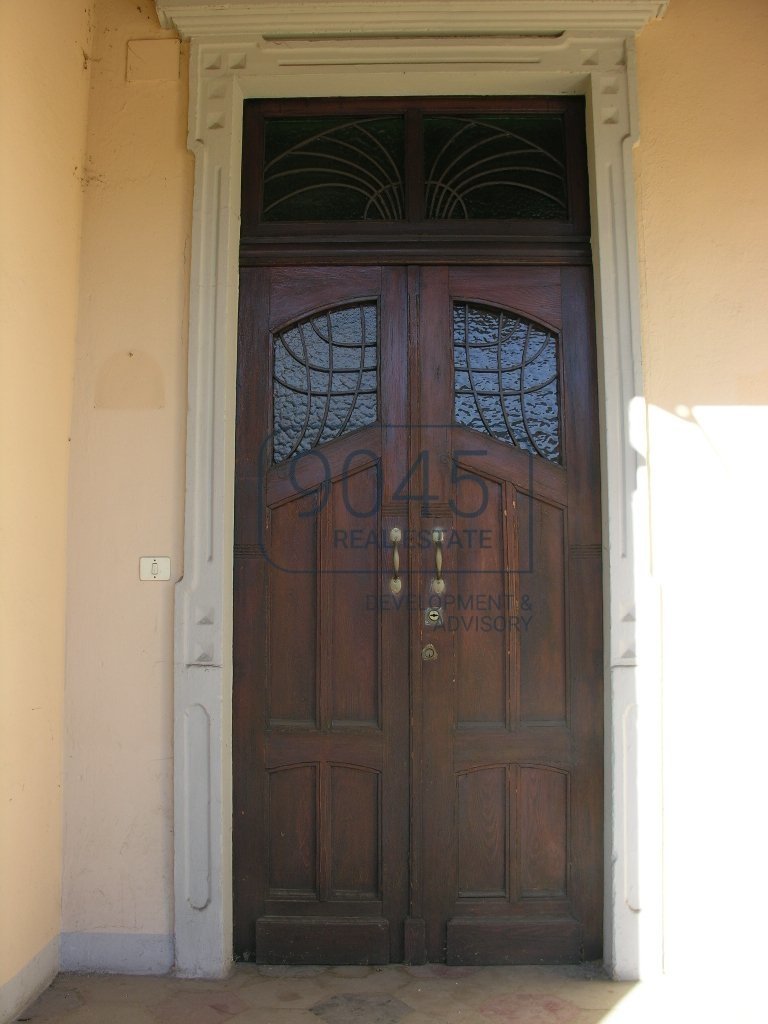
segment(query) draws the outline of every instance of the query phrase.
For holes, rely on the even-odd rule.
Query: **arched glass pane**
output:
[[[273,367],[273,460],[279,463],[358,428],[376,423],[378,413],[378,307],[374,301],[331,309],[286,326],[273,333],[274,356]]]
[[[561,440],[558,365],[558,338],[548,328],[507,311],[457,301],[453,308],[454,370],[454,413],[456,422],[554,462],[561,461]]]

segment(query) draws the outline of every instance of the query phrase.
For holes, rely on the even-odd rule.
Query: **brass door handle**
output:
[[[444,537],[444,531],[441,529],[433,529],[432,534],[432,538],[435,548],[435,577],[432,581],[430,589],[433,594],[439,595],[445,593],[445,581],[442,576],[443,556],[443,552],[442,548]]]
[[[390,530],[389,539],[393,546],[392,567],[393,571],[389,583],[390,590],[392,594],[399,594],[402,588],[402,581],[399,574],[400,564],[399,545],[402,539],[402,533],[400,528],[394,527]]]

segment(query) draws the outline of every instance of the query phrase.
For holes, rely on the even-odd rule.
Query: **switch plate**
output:
[[[151,581],[155,580],[166,581],[170,580],[171,576],[171,561],[170,557],[164,556],[144,556],[140,558],[139,570],[140,580],[145,581]]]

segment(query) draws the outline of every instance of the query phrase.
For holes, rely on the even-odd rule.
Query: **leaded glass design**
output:
[[[373,424],[377,418],[378,350],[378,309],[375,301],[332,309],[294,323],[274,333],[273,392],[273,460],[278,464],[358,428]]]
[[[482,117],[428,116],[424,117],[425,183],[426,219],[566,219],[568,215],[566,185],[564,129],[562,118],[556,115],[490,115]]]
[[[561,460],[561,440],[558,377],[558,340],[556,334],[543,326],[511,312],[458,301],[453,308],[454,372],[454,413],[456,422],[554,462]]]
[[[267,120],[265,128],[265,144],[263,221],[328,221],[401,220],[404,216],[403,155],[404,151],[404,123],[402,117],[355,118],[348,117],[316,117],[311,118]]]

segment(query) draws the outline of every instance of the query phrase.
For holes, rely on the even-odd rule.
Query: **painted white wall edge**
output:
[[[48,987],[59,971],[59,936],[57,935],[42,949],[13,977],[0,987],[0,1024],[7,1024],[12,1021]]]
[[[114,973],[143,975],[168,973],[174,965],[174,943],[172,935],[157,934],[69,932],[61,934],[60,968],[63,972]]]
[[[305,96],[582,94],[586,96],[602,438],[606,619],[606,762],[605,959],[616,978],[654,977],[661,969],[660,801],[657,790],[659,737],[658,613],[649,575],[648,510],[644,462],[646,429],[641,367],[632,149],[637,137],[633,30],[665,5],[621,0],[519,3],[514,0],[439,3],[443,36],[425,36],[435,0],[414,0],[406,6],[423,27],[409,36],[358,39],[323,38],[317,27],[331,11],[345,10],[349,26],[366,23],[362,0],[326,4],[186,5],[157,4],[167,23],[191,32],[189,144],[196,157],[190,309],[185,574],[176,591],[175,660],[175,930],[177,971],[182,975],[215,977],[227,974],[232,964],[231,791],[231,620],[239,204],[242,106],[244,98]],[[560,34],[513,37],[515,15],[536,8],[564,18]],[[252,33],[265,11],[275,18],[282,11],[304,14],[301,37],[289,25],[281,38],[275,21],[268,35]],[[475,22],[471,39],[456,33],[451,13],[471,10]],[[250,35],[223,15],[236,9],[249,21]],[[606,19],[601,29],[593,27],[601,11]]]

